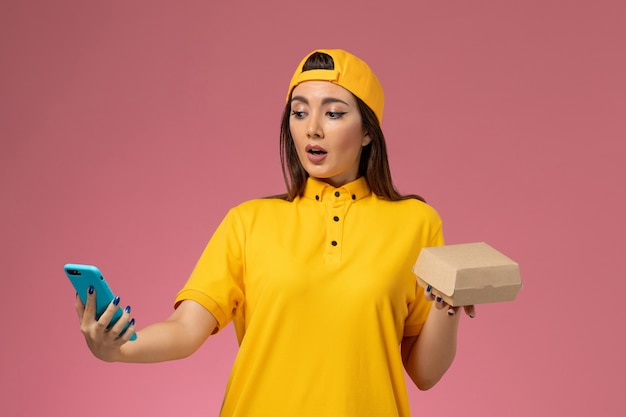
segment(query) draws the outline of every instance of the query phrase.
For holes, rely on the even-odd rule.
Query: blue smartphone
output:
[[[91,265],[75,264],[66,264],[64,267],[65,272],[83,303],[86,304],[88,290],[90,286],[94,287],[96,295],[96,319],[99,319],[109,305],[114,300],[114,295],[105,279],[100,271],[97,267]],[[112,327],[119,319],[122,315],[122,310],[119,305],[114,315],[107,328]],[[121,333],[123,334],[129,326],[128,322]],[[133,334],[129,340],[136,340],[136,334]]]

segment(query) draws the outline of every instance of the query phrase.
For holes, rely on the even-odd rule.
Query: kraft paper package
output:
[[[522,285],[518,263],[509,258],[484,242],[471,243],[423,248],[420,253],[413,270],[417,277],[419,285],[423,287],[430,285],[442,294],[444,301],[452,306],[459,306],[509,301],[513,301]]]

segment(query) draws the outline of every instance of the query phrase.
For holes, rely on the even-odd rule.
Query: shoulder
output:
[[[259,209],[280,207],[285,206],[285,207],[290,205],[293,203],[281,198],[267,197],[269,198],[258,198],[245,201],[233,208],[239,210],[252,210]]]
[[[257,216],[263,213],[275,213],[277,216],[283,210],[288,208],[293,205],[293,203],[279,198],[257,198],[259,199],[254,199],[243,202],[229,210],[229,215],[239,217],[246,218],[252,216]]]
[[[419,218],[436,222],[441,222],[440,216],[436,209],[430,205],[422,201],[415,198],[408,198],[408,199],[392,201],[373,196],[376,202],[376,204],[380,206],[382,210],[390,212],[402,217],[402,218],[406,218],[406,216],[414,216]]]
[[[277,219],[284,217],[287,210],[283,207],[289,207],[289,202],[279,199],[267,198],[269,199],[256,199],[245,201],[229,209],[220,224],[218,230],[229,231],[228,233],[234,233],[240,235],[246,235],[252,227],[267,224],[277,225]]]

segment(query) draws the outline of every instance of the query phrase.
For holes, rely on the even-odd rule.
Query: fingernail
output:
[[[470,318],[475,318],[475,313],[472,313],[470,314],[469,315]]]
[[[450,316],[454,316],[455,314],[454,310],[450,309],[447,312],[448,315]]]
[[[431,292],[432,288],[431,284],[430,286],[429,284],[426,289],[427,292]]]
[[[129,323],[130,326],[133,326],[135,324],[135,320],[133,317]]]
[[[118,296],[116,296],[113,301],[113,304],[117,306],[118,305],[120,301],[120,297]]]
[[[124,311],[126,312],[124,313],[130,313],[131,309],[131,307],[129,306],[127,306]]]
[[[89,294],[93,294],[95,289],[94,288],[94,287],[90,285],[88,289]]]
[[[442,301],[442,297],[441,296],[437,296],[436,299],[437,302],[441,302]]]

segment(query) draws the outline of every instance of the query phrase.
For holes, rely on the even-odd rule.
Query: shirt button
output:
[[[352,197],[353,200],[356,200],[356,195],[353,194]]]
[[[341,192],[337,191],[334,193],[335,197],[340,197],[340,193]]]
[[[334,216],[333,219],[336,223],[337,222],[339,221],[339,217],[338,216]]]
[[[337,242],[336,241],[332,241],[331,244],[333,246],[337,246]]]
[[[318,202],[320,198],[319,195],[316,195],[315,198]]]

